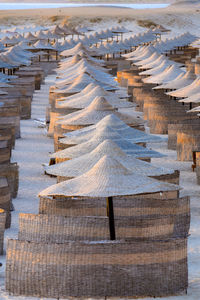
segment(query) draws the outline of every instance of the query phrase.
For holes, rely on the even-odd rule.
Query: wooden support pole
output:
[[[114,216],[113,203],[113,199],[112,197],[108,197],[107,200],[107,212],[109,219],[109,224],[110,236],[110,240],[115,240],[116,238],[115,231]]]

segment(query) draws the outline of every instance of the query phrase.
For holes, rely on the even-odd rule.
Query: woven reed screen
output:
[[[20,214],[19,219],[19,229],[18,238],[22,240],[51,243],[63,243],[70,240],[94,240],[109,240],[109,225],[107,217],[68,217],[49,215]],[[115,217],[115,223],[116,239],[136,239],[140,240],[157,239],[161,239],[168,238],[179,235],[180,236],[187,236],[189,227],[184,224],[189,222],[184,214],[178,216],[172,215],[167,216],[152,216],[151,218],[146,216],[140,217]]]
[[[9,240],[7,247],[6,284],[6,288],[9,293],[16,295],[29,295],[41,297],[59,297],[64,298],[70,296],[80,297],[129,296],[165,296],[179,293],[186,290],[187,286],[187,238],[160,241],[140,242],[127,242],[120,241],[104,243],[98,242],[71,242],[63,244],[54,244],[34,243],[25,241]]]

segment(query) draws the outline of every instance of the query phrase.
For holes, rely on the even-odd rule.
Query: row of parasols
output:
[[[47,111],[48,136],[54,137],[55,153],[51,154],[49,166],[45,166],[45,173],[57,177],[58,183],[40,192],[39,215],[21,214],[19,218],[19,232],[17,240],[9,240],[7,248],[6,289],[14,295],[20,295],[65,298],[70,296],[83,297],[165,296],[187,291],[187,238],[190,221],[189,197],[179,197],[179,171],[154,166],[151,162],[151,158],[159,158],[163,155],[147,147],[147,143],[162,142],[163,138],[144,132],[144,122],[139,112],[135,111],[133,102],[130,101],[126,88],[121,87],[111,73],[107,62],[99,58],[95,51],[82,43],[61,53],[63,58],[56,69],[57,76],[54,86],[50,87],[49,104]],[[120,63],[128,63],[121,58]],[[141,46],[135,50],[141,52]],[[118,65],[118,60],[112,62]]]
[[[199,49],[194,47],[199,43],[195,42],[178,54],[176,58],[173,54],[173,59],[178,58],[178,62],[170,60],[164,55],[158,54],[152,46],[142,47],[136,51],[125,55],[127,59],[133,62],[135,69],[128,74],[119,74],[118,78],[122,85],[129,85],[129,90],[138,106],[137,109],[144,112],[144,117],[148,122],[152,133],[168,134],[168,148],[177,150],[177,159],[183,161],[193,161],[192,168],[196,170],[197,178],[197,182],[199,185],[199,156],[200,146],[199,142],[200,110],[200,92],[199,69]],[[155,116],[157,119],[155,122]]]

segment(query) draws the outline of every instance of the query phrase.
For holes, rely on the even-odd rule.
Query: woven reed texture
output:
[[[16,198],[17,197],[19,182],[19,168],[17,164],[18,163],[10,163],[8,164],[2,164],[0,167],[0,176],[4,176],[7,178],[9,186],[11,193],[12,198]]]
[[[148,110],[148,123],[150,127],[152,133],[159,134],[167,134],[168,132],[168,125],[171,121],[179,119],[185,119],[186,112],[180,113],[179,113],[176,111],[180,108],[173,110],[167,108],[167,111],[164,105],[162,107],[161,105],[159,109],[156,105],[156,107],[149,107]]]
[[[199,150],[200,150],[200,134],[192,133],[192,132],[187,134],[182,132],[178,132],[177,135],[177,160],[182,161],[192,161],[192,151]]]
[[[151,177],[161,181],[175,184],[179,184],[180,175],[180,171],[179,170],[175,170],[173,174],[169,174],[157,176],[151,176]]]
[[[199,119],[187,119],[183,122],[184,121],[180,121],[180,123],[176,123],[168,124],[168,149],[176,150],[177,144],[177,132],[181,130],[186,130],[191,128],[191,130],[199,130],[200,128],[200,124]],[[187,124],[184,123],[187,122]]]
[[[11,138],[11,147],[13,148],[15,144],[15,126],[8,123],[9,124],[1,124],[1,121],[0,123],[0,134],[2,137],[5,136],[10,136]]]
[[[70,242],[63,244],[47,244],[13,240],[8,240],[7,251],[6,278],[6,289],[10,294],[28,296],[64,298],[70,296],[81,297],[130,296],[134,297],[151,296],[166,296],[176,294],[186,290],[188,285],[187,276],[187,238],[159,241],[141,242],[125,242],[121,241],[103,243],[87,242]]]
[[[47,215],[20,214],[19,219],[19,228],[18,239],[30,241],[52,243],[63,243],[70,240],[109,240],[109,222],[107,217],[68,217]],[[186,215],[181,215],[177,216],[173,215],[167,216],[153,216],[149,217],[145,216],[135,217],[115,217],[115,223],[116,239],[140,239],[144,240],[151,239],[157,239],[170,238],[177,235],[177,227],[179,230],[179,235],[186,236],[188,233],[188,229],[186,232],[185,220],[187,222]],[[185,232],[182,231],[184,227]]]
[[[175,104],[167,99],[162,99],[159,103],[157,100],[154,104],[154,102],[144,102],[144,108],[143,106],[144,115],[144,119],[147,120],[157,120],[158,117],[164,121],[165,120],[169,120],[167,121],[172,122],[174,120],[181,120],[186,118],[189,117],[186,113],[186,108],[180,105],[182,104],[179,103]]]
[[[6,221],[6,212],[2,209],[0,209],[0,255],[3,255],[3,252],[4,238],[5,225]]]
[[[174,227],[173,234],[178,236],[187,234],[189,230],[190,222],[190,201],[189,197],[178,198],[167,200],[169,199],[157,199],[149,198],[151,199],[137,198],[127,197],[114,197],[113,200],[115,218],[120,217],[126,217],[139,218],[143,220],[151,218],[159,218],[168,216],[175,216]],[[106,198],[74,198],[76,199],[68,198],[56,198],[40,197],[39,214],[49,214],[59,216],[75,217],[82,216],[106,216]]]
[[[30,119],[31,117],[31,107],[32,97],[28,96],[21,96],[20,99],[20,117],[22,120],[26,119]]]
[[[57,151],[59,150],[59,139],[64,137],[64,135],[62,134],[69,132],[87,127],[93,124],[85,125],[65,125],[65,128],[63,128],[63,126],[59,124],[54,124],[54,150]]]
[[[15,116],[17,117],[1,117],[0,120],[0,127],[5,126],[7,129],[9,125],[10,126],[14,127],[15,131],[14,130],[15,134],[15,137],[18,138],[20,137],[20,116]]]
[[[8,185],[8,183],[6,177],[0,177],[0,208],[4,210],[5,210],[6,214],[6,228],[9,228],[11,223],[11,215],[10,211],[11,205],[11,198],[10,189]]]
[[[198,166],[197,165],[196,170],[197,184],[200,185],[200,166]]]
[[[11,135],[7,136],[0,136],[0,164],[4,163],[8,163],[10,162],[11,154],[11,150],[12,144]]]

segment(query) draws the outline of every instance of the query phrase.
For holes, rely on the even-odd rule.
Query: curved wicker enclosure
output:
[[[196,169],[197,183],[198,184],[200,185],[200,152],[196,152]]]
[[[59,139],[64,137],[64,135],[62,134],[76,130],[92,125],[94,124],[84,125],[65,125],[65,126],[58,124],[54,124],[54,150],[57,151],[59,150]]]
[[[114,214],[115,218],[120,217],[129,217],[143,220],[148,219],[153,219],[165,217],[175,216],[174,226],[174,230],[173,234],[178,236],[187,234],[189,230],[190,220],[190,201],[188,197],[179,198],[171,199],[157,199],[149,198],[151,199],[135,198],[128,197],[117,197],[113,198]],[[85,199],[83,198],[74,198],[76,199],[68,198],[62,198],[40,197],[39,213],[44,214],[60,216],[74,217],[85,216],[100,216],[104,217],[107,215],[106,198],[96,198],[98,199],[90,198]]]
[[[23,240],[48,243],[63,243],[72,240],[89,240],[93,241],[98,240],[109,240],[109,221],[107,217],[86,217],[69,217],[49,215],[20,214],[19,219],[19,228],[18,239]],[[119,217],[115,217],[115,225],[116,239],[136,239],[140,240],[159,239],[175,237],[178,233],[174,230],[182,226],[185,227],[184,223],[186,220],[185,215],[174,216],[176,215],[160,216],[159,215],[148,217],[149,216]],[[185,234],[179,234],[185,236],[189,232],[185,232]]]
[[[6,177],[0,177],[0,208],[5,210],[6,214],[6,228],[8,228],[10,227],[11,219],[11,215],[10,211],[11,205],[11,198],[10,189]]]
[[[60,117],[67,114],[77,111],[77,109],[73,109],[69,110],[65,109],[54,109],[50,111],[49,119],[50,117],[49,124],[48,135],[50,136],[54,134],[55,127],[56,125],[56,121],[58,121],[59,117]],[[61,113],[60,111],[62,110],[63,112]]]
[[[3,176],[7,178],[9,186],[11,193],[12,198],[16,198],[17,197],[19,182],[19,168],[17,164],[18,163],[10,163],[8,164],[2,164],[0,167],[0,176]]]
[[[162,241],[136,242],[121,241],[117,240],[114,242],[70,242],[62,244],[48,244],[14,240],[9,240],[7,247],[6,282],[6,289],[10,294],[27,296],[64,298],[69,296],[80,297],[97,297],[115,296],[119,297],[126,296],[138,297],[153,296],[166,296],[186,291],[188,285],[187,272],[187,238],[176,238]]]
[[[183,130],[191,130],[189,129],[196,131],[200,130],[200,120],[198,119],[185,119],[187,120],[183,120],[171,123],[172,124],[168,124],[168,149],[176,150],[177,142],[177,132]]]
[[[0,255],[3,255],[3,252],[4,238],[5,225],[6,221],[6,212],[2,209],[0,209]]]
[[[191,119],[194,116],[187,115],[185,111],[183,110],[179,110],[179,108],[180,107],[168,108],[164,105],[157,105],[148,108],[148,124],[150,128],[150,132],[152,133],[161,134],[168,134],[168,124],[174,121],[179,120]]]
[[[132,86],[132,90],[133,102],[135,102],[137,105],[137,110],[142,111],[143,111],[144,107],[144,103],[148,103],[148,101],[152,99],[156,99],[157,98],[154,92],[152,89],[155,85],[149,84],[148,85],[141,82],[142,83],[135,84],[133,88]],[[160,98],[160,97],[158,98],[159,100]]]
[[[144,119],[146,120],[151,119],[149,120],[153,119],[151,115],[151,110],[154,109],[158,110],[158,113],[160,113],[162,117],[162,115],[163,111],[168,114],[169,121],[173,121],[174,120],[176,121],[180,119],[181,121],[183,118],[183,117],[187,119],[187,118],[191,118],[194,116],[186,114],[186,108],[182,105],[172,100],[167,99],[167,96],[163,96],[160,100],[154,101],[149,100],[144,102],[144,108],[143,106],[144,115]],[[175,115],[177,115],[177,117],[175,120]]]
[[[21,96],[20,99],[20,118],[23,119],[30,119],[31,117],[31,108],[32,96],[24,95],[26,96]]]
[[[11,127],[14,132],[15,136],[15,138],[19,138],[20,136],[20,117],[19,115],[15,117],[11,116],[2,116],[0,119],[0,128],[6,128]]]
[[[40,90],[40,86],[44,78],[44,71],[39,67],[32,67],[26,68],[26,67],[24,68],[19,68],[21,69],[14,73],[21,78],[33,77],[35,82],[35,88],[36,90]]]
[[[9,136],[0,136],[0,164],[7,163],[11,162],[10,161],[11,155],[11,150],[12,142],[10,134]]]
[[[172,174],[168,174],[157,176],[151,176],[151,177],[161,181],[175,184],[179,184],[180,175],[180,171],[179,170],[175,170]]]
[[[6,124],[1,124],[1,118],[0,121],[0,135],[1,137],[6,136],[11,138],[11,148],[14,148],[15,144],[15,126],[14,124],[12,125],[8,123],[9,124],[4,123]]]
[[[200,150],[200,135],[199,130],[197,133],[192,131],[188,133],[180,132],[177,133],[177,159],[181,161],[192,161],[192,151],[195,150]]]

